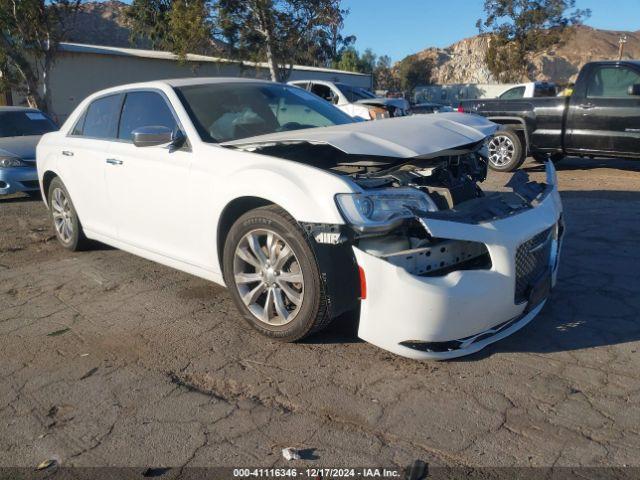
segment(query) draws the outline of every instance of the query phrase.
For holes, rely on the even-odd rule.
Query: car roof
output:
[[[164,87],[180,87],[213,84],[256,84],[273,85],[274,82],[267,80],[253,79],[249,78],[227,77],[192,77],[188,78],[165,79],[152,81],[125,84],[112,87],[98,91],[86,98],[93,99],[112,94],[116,94],[121,92],[138,89],[161,89]]]

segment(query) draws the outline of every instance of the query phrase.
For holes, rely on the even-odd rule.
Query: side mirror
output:
[[[164,126],[145,126],[134,130],[132,133],[133,144],[137,147],[145,147],[161,145],[171,143],[174,139],[172,130]]]
[[[640,84],[634,84],[630,86],[629,85],[628,94],[631,96],[640,96]]]

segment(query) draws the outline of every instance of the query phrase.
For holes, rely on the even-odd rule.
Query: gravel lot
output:
[[[57,246],[43,203],[18,195],[0,200],[0,466],[34,466],[55,454],[65,466],[283,466],[282,447],[305,448],[307,460],[288,463],[297,466],[405,466],[418,458],[437,466],[640,466],[640,162],[568,159],[558,167],[568,229],[558,287],[540,316],[525,329],[476,355],[458,361],[423,363],[397,357],[356,339],[354,319],[341,318],[327,331],[299,344],[272,343],[252,331],[237,314],[226,291],[207,282],[107,247],[72,254]],[[501,186],[509,176],[493,173],[488,186]],[[542,179],[541,167],[527,163],[533,178]]]

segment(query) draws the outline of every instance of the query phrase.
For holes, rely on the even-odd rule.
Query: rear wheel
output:
[[[62,246],[67,249],[73,251],[81,250],[87,247],[88,241],[84,234],[83,230],[73,203],[67,190],[60,178],[56,177],[51,182],[48,193],[48,202],[51,218],[57,239]]]
[[[223,257],[223,266],[225,281],[236,305],[250,325],[266,336],[286,341],[296,341],[326,326],[329,320],[326,294],[316,259],[303,231],[294,219],[279,207],[269,206],[252,210],[238,219],[231,228],[225,243]]]
[[[510,172],[520,167],[525,158],[525,151],[520,137],[516,132],[509,130],[500,130],[491,139],[488,146],[489,162],[490,168],[496,171],[505,172]]]

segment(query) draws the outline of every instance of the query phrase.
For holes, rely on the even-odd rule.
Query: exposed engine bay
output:
[[[483,141],[420,158],[402,159],[391,157],[347,154],[331,145],[305,142],[283,142],[251,146],[250,151],[303,163],[349,177],[366,192],[374,193],[391,189],[415,189],[427,195],[431,205],[425,210],[413,209],[410,215],[399,218],[385,229],[337,229],[333,226],[321,225],[311,226],[310,230],[317,242],[335,244],[348,242],[368,253],[385,260],[415,275],[426,276],[443,275],[455,270],[486,269],[491,267],[491,259],[484,243],[437,238],[432,234],[427,223],[429,219],[468,224],[476,224],[507,217],[531,208],[546,190],[546,185],[529,181],[525,172],[519,170],[506,185],[512,192],[494,192],[487,194],[478,185],[487,178],[488,164]]]

